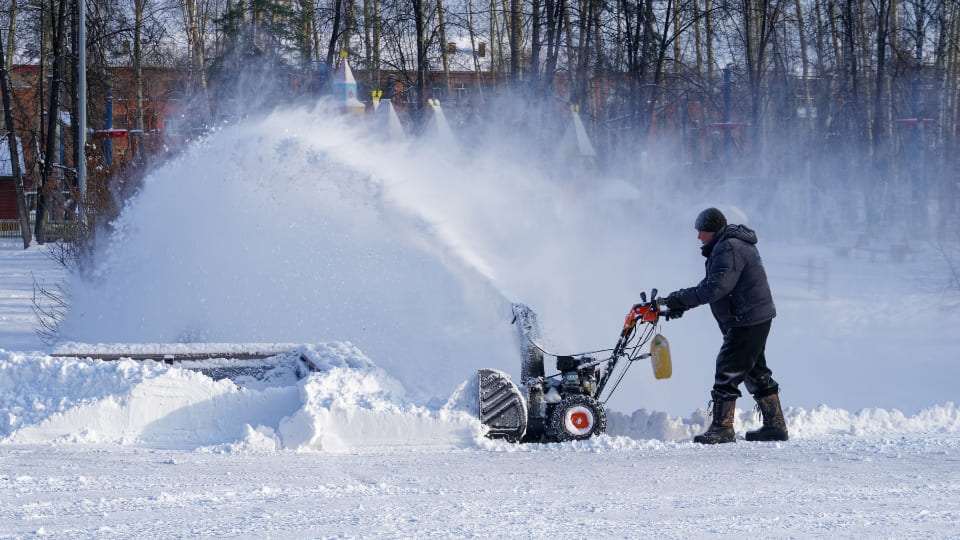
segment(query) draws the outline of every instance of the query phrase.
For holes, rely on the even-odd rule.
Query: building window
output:
[[[469,89],[465,83],[456,83],[454,90],[457,102],[463,102],[468,98],[469,94]]]
[[[419,103],[418,89],[414,86],[410,86],[403,89],[403,100],[405,103],[414,105]]]
[[[183,122],[181,117],[177,115],[164,115],[163,128],[165,133],[172,135],[181,135],[183,130]]]

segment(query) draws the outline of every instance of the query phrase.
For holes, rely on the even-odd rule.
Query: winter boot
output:
[[[755,397],[757,408],[762,415],[763,425],[760,429],[747,432],[745,438],[749,441],[788,441],[788,434],[779,399],[778,394],[773,394],[762,397]]]
[[[711,424],[705,433],[695,436],[693,442],[704,444],[714,444],[736,442],[735,433],[733,427],[734,420],[736,399],[727,400],[723,400],[718,392],[712,392],[712,411],[713,419]]]

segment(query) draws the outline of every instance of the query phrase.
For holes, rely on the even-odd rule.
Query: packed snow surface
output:
[[[681,197],[649,178],[645,185],[658,201],[660,230],[651,231],[630,178],[560,179],[543,175],[518,149],[463,155],[446,143],[444,153],[430,153],[430,141],[385,145],[316,111],[293,111],[224,129],[151,176],[117,222],[96,267],[83,275],[64,272],[45,247],[0,240],[0,537],[123,538],[200,536],[277,537],[847,537],[950,538],[960,523],[960,432],[957,291],[950,287],[951,246],[912,245],[906,260],[890,260],[883,237],[869,249],[843,250],[767,239],[777,215],[724,205],[728,215],[757,227],[778,310],[766,353],[782,390],[790,441],[748,444],[741,434],[760,425],[749,398],[737,402],[738,443],[705,448],[689,440],[703,429],[719,334],[705,307],[661,326],[672,347],[674,377],[657,382],[647,366],[633,367],[608,405],[608,434],[578,443],[518,445],[486,439],[477,418],[476,369],[496,368],[518,376],[519,354],[509,303],[522,300],[538,312],[546,348],[567,353],[609,347],[638,292],[694,285],[703,269],[691,221],[704,202]],[[70,305],[55,345],[40,341],[33,309],[51,307],[34,289],[60,285],[69,291]],[[130,358],[157,350],[169,354],[215,356],[173,364]],[[211,374],[241,367],[257,374],[223,379]]]
[[[215,381],[190,369],[151,361],[74,359],[0,351],[0,456],[0,536],[113,537],[173,536],[416,537],[428,536],[579,537],[662,537],[676,538],[753,535],[799,537],[883,537],[954,538],[960,514],[960,412],[954,404],[932,406],[913,416],[878,408],[851,413],[824,405],[811,410],[787,409],[791,441],[702,447],[688,441],[705,427],[703,413],[686,420],[638,410],[631,416],[613,414],[607,435],[576,443],[519,445],[484,439],[476,415],[475,381],[466,381],[436,408],[408,404],[399,384],[348,343],[302,346],[272,360],[280,369],[304,355],[321,369],[302,379],[278,377],[259,387],[239,387],[229,380]],[[739,410],[735,427],[739,433],[759,426],[751,410]]]

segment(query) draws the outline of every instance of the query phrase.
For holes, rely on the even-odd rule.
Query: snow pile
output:
[[[353,346],[342,342],[300,347],[297,352],[320,370],[291,385],[264,385],[260,387],[239,387],[229,380],[214,380],[193,370],[151,361],[105,361],[0,352],[0,441],[7,443],[41,443],[138,444],[156,448],[265,451],[289,450],[348,451],[363,448],[407,445],[420,446],[469,446],[480,436],[480,424],[464,411],[430,410],[405,403],[403,388]]]
[[[348,451],[359,447],[434,446],[455,446],[472,445],[482,434],[479,422],[474,416],[448,409],[437,411],[405,403],[403,386],[377,368],[353,346],[337,344],[336,355],[325,354],[310,360],[325,371],[310,376],[299,385],[302,408],[291,416],[282,420],[278,431],[284,447],[298,449],[315,449],[329,451]],[[338,359],[336,363],[326,362],[331,357]]]
[[[649,412],[645,409],[640,409],[628,415],[614,411],[607,411],[607,433],[613,436],[621,435],[640,440],[645,439],[651,439],[671,441],[691,439],[696,434],[702,433],[709,421],[702,410],[688,418],[672,417],[666,413],[657,411]]]
[[[334,342],[300,347],[264,361],[283,372],[283,376],[266,375],[267,384],[251,384],[240,387],[228,379],[214,380],[195,369],[208,370],[213,365],[237,364],[236,360],[194,361],[168,365],[161,362],[125,360],[113,361],[56,357],[0,351],[0,443],[68,443],[140,445],[155,448],[231,452],[319,451],[335,452],[408,447],[515,449],[515,445],[484,440],[477,416],[477,386],[470,378],[453,390],[447,401],[430,406],[411,405],[402,386],[350,343]],[[793,439],[839,435],[960,434],[960,410],[952,403],[929,408],[909,417],[895,410],[869,409],[855,414],[822,406],[811,411],[789,408],[785,413]],[[630,416],[608,410],[608,435],[590,443],[613,448],[646,444],[640,441],[685,441],[705,428],[709,418],[702,409],[687,418],[672,417],[662,412],[637,411]],[[318,369],[300,380],[289,373],[288,364],[303,358]],[[760,426],[752,410],[738,410],[737,432]],[[189,348],[182,344],[177,347],[182,353]]]
[[[943,405],[935,405],[920,411],[915,415],[907,416],[898,410],[864,409],[855,413],[822,405],[810,411],[801,410],[789,410],[786,414],[791,435],[803,438],[810,438],[830,434],[847,434],[856,436],[902,434],[960,434],[960,411],[954,403],[949,402]]]
[[[812,410],[789,407],[784,411],[790,437],[794,439],[814,438],[832,435],[881,435],[886,436],[912,434],[960,434],[960,410],[952,401],[942,405],[935,405],[908,416],[897,410],[865,409],[855,413],[822,405]],[[608,434],[627,436],[634,439],[655,439],[669,441],[687,440],[704,431],[710,423],[710,418],[706,410],[700,409],[686,418],[672,417],[663,412],[650,412],[641,408],[630,415],[607,411]],[[738,433],[759,428],[762,424],[758,414],[752,409],[738,409],[734,426]]]

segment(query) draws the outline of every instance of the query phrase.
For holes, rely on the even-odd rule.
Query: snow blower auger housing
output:
[[[537,316],[528,306],[519,303],[513,304],[514,322],[518,327],[521,351],[521,386],[514,384],[505,372],[482,368],[478,373],[479,399],[479,418],[487,428],[487,437],[515,442],[556,442],[587,439],[606,430],[606,416],[604,405],[635,361],[650,358],[656,379],[669,378],[672,372],[668,341],[662,335],[655,333],[661,316],[667,313],[653,289],[649,303],[645,293],[640,295],[642,302],[633,306],[627,316],[619,338],[613,349],[570,355],[558,355],[550,353],[540,346],[541,336]],[[557,373],[546,376],[543,356],[555,356]],[[611,352],[610,357],[598,359],[590,354]],[[651,343],[649,352],[642,352],[641,347]]]

